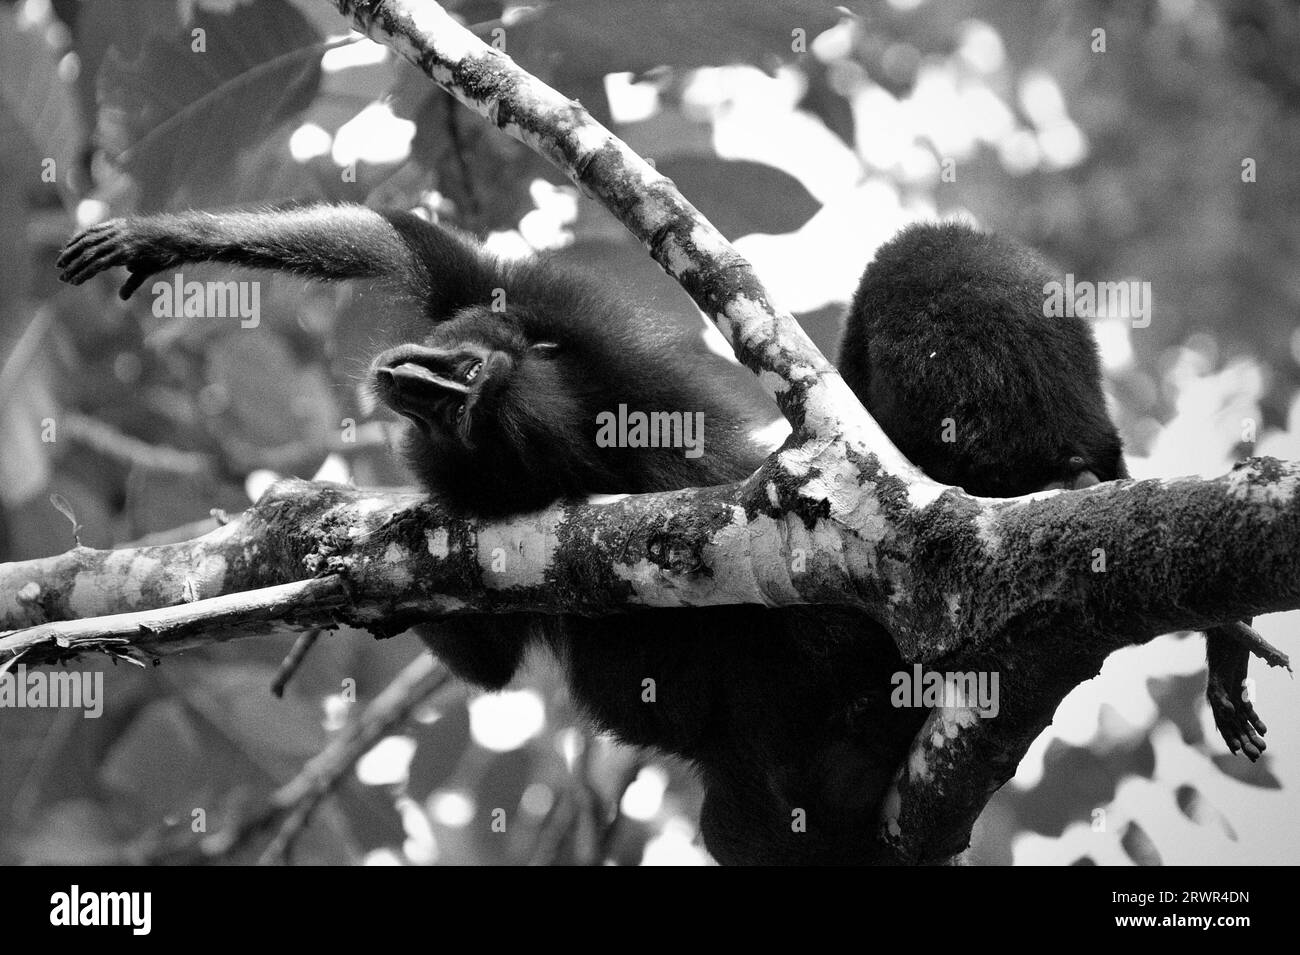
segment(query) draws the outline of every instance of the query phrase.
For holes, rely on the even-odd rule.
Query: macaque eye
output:
[[[468,384],[476,379],[482,369],[483,363],[481,360],[476,360],[465,370],[463,378],[464,383]],[[458,417],[463,411],[463,404],[461,408],[457,413]]]

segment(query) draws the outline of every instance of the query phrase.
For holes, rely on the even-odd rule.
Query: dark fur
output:
[[[132,269],[127,295],[154,271],[199,259],[282,269],[319,278],[386,276],[423,304],[424,334],[377,357],[372,369],[379,396],[414,423],[405,450],[413,471],[431,493],[464,513],[495,517],[537,508],[559,498],[605,492],[640,492],[716,484],[742,478],[760,464],[739,401],[713,386],[709,374],[663,344],[653,315],[639,314],[587,279],[539,263],[499,264],[465,236],[402,213],[382,217],[354,207],[314,207],[286,212],[114,220],[75,237],[59,261],[67,280],[80,281],[114,264]],[[848,609],[736,607],[638,612],[606,620],[515,615],[440,620],[418,629],[452,671],[476,684],[497,689],[512,679],[530,644],[545,644],[562,660],[575,702],[602,728],[631,744],[654,746],[694,762],[707,789],[701,823],[707,847],[723,863],[865,862],[875,860],[880,799],[926,713],[889,706],[890,676],[903,665],[888,635],[865,615]],[[1043,265],[1025,250],[957,226],[912,227],[882,249],[854,298],[840,361],[846,379],[905,453],[937,478],[986,495],[1022,493],[1090,470],[1103,480],[1124,475],[1119,440],[1102,404],[1096,350],[1082,320],[1042,318]],[[704,456],[689,460],[679,448],[617,449],[595,447],[596,415],[625,403],[632,409],[705,413]],[[957,422],[957,443],[940,441],[943,417]],[[642,680],[655,680],[658,701],[642,702]],[[795,809],[806,812],[807,832],[791,831]]]
[[[1036,254],[1005,239],[953,224],[911,226],[880,248],[854,296],[838,359],[842,375],[905,455],[935,479],[981,496],[1019,496],[1061,481],[1069,484],[1080,471],[1089,471],[1103,482],[1127,476],[1118,435],[1106,412],[1097,353],[1091,330],[1081,317],[1046,318],[1043,314],[1044,284],[1056,277]],[[951,419],[954,441],[944,442],[944,419]]]
[[[841,346],[838,366],[846,381],[906,456],[935,479],[983,496],[1016,496],[1051,486],[1071,488],[1128,477],[1120,439],[1105,409],[1097,350],[1090,330],[1082,317],[1044,317],[1045,284],[1059,278],[1036,253],[1002,237],[984,234],[960,224],[910,226],[878,250],[853,299]],[[1229,748],[1256,761],[1266,748],[1263,723],[1242,693],[1250,652],[1230,637],[1228,627],[1207,631],[1208,701],[1217,726]],[[951,420],[953,441],[943,441],[946,418]]]

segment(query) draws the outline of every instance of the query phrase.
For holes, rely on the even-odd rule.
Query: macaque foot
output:
[[[1239,634],[1226,632],[1231,628],[1244,627],[1242,623],[1212,628],[1207,631],[1207,656],[1209,673],[1206,695],[1215,723],[1226,744],[1233,753],[1241,752],[1253,762],[1258,760],[1266,748],[1263,736],[1268,730],[1247,695],[1246,682],[1251,651],[1239,640]]]

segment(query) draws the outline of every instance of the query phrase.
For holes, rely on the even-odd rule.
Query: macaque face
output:
[[[573,471],[570,450],[587,436],[569,400],[573,390],[563,388],[564,356],[555,343],[530,341],[518,317],[475,308],[435,326],[422,341],[401,344],[379,353],[370,364],[370,379],[377,398],[413,424],[405,444],[405,455],[415,473],[426,485],[471,508],[520,509],[523,497],[554,498],[560,491],[546,475]]]
[[[510,404],[521,399],[521,385],[546,371],[541,366],[552,361],[559,347],[549,342],[529,342],[519,322],[510,316],[472,310],[439,325],[421,342],[402,344],[379,353],[370,364],[370,377],[376,394],[383,403],[412,422],[424,437],[432,441],[452,441],[469,450],[502,419]]]
[[[515,355],[482,342],[462,341],[445,347],[421,343],[408,343],[385,351],[375,358],[371,370],[375,388],[382,401],[414,424],[426,437],[433,438],[435,434],[472,449],[474,443],[475,423],[490,411],[493,400],[506,385],[514,369]]]

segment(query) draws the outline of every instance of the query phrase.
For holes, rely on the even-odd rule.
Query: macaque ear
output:
[[[551,342],[538,342],[530,345],[530,351],[543,357],[551,357],[557,353],[560,347],[557,343]]]

